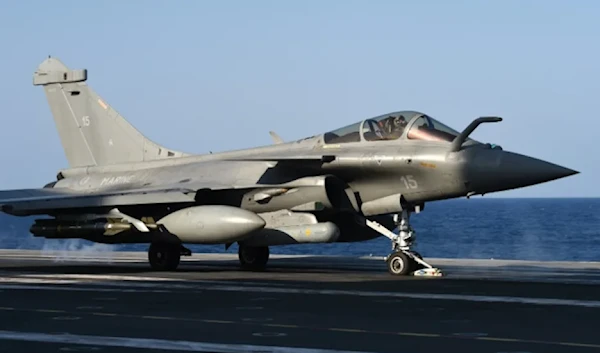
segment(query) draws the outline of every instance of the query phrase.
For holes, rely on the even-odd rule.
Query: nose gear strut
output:
[[[442,276],[441,270],[432,266],[422,259],[420,254],[410,249],[415,241],[416,233],[409,223],[410,217],[410,211],[404,210],[399,214],[394,214],[394,221],[399,230],[399,234],[396,234],[377,222],[366,219],[366,225],[388,238],[392,241],[392,253],[385,258],[390,273],[396,275],[407,275],[411,273],[416,276]]]

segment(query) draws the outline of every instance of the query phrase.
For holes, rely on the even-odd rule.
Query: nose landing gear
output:
[[[387,264],[389,272],[394,275],[407,275],[412,274],[416,276],[442,276],[441,270],[432,266],[423,260],[420,254],[410,249],[414,242],[416,237],[416,233],[409,223],[410,217],[410,211],[404,210],[399,214],[394,215],[394,221],[399,229],[399,234],[395,234],[379,223],[367,219],[366,223],[369,227],[390,239],[392,242],[392,252],[385,260]]]

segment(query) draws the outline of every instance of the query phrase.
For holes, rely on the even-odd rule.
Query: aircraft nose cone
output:
[[[506,183],[513,184],[517,187],[522,187],[546,182],[574,175],[580,172],[538,159],[510,152],[504,152],[497,170],[498,176]]]
[[[538,159],[515,153],[504,151],[492,150],[477,154],[470,174],[468,187],[476,193],[485,193],[501,191],[525,187],[558,179],[577,174],[580,172]]]

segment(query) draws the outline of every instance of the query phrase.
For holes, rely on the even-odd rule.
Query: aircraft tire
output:
[[[401,251],[398,251],[391,254],[386,261],[389,272],[394,275],[403,276],[407,275],[413,271],[414,271],[414,265],[415,261],[411,259],[408,255]]]
[[[159,243],[152,243],[148,251],[149,262],[152,269],[158,271],[172,271],[176,270],[180,262],[181,253],[180,252],[180,245],[176,245]]]
[[[252,247],[248,246],[240,245],[238,251],[238,255],[241,267],[244,269],[255,270],[261,270],[265,268],[269,258],[269,247],[266,246],[262,247]]]

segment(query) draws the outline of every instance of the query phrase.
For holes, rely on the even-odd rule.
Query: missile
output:
[[[339,228],[332,222],[319,222],[319,223],[299,225],[279,226],[275,228],[267,228],[260,230],[255,234],[240,242],[244,245],[251,246],[272,246],[296,244],[311,243],[330,243],[334,242],[339,238],[340,232]]]
[[[52,220],[37,220],[30,228],[30,232],[35,236],[49,238],[72,238],[114,235],[123,231],[131,229],[131,224],[125,223],[97,222],[68,222]]]

